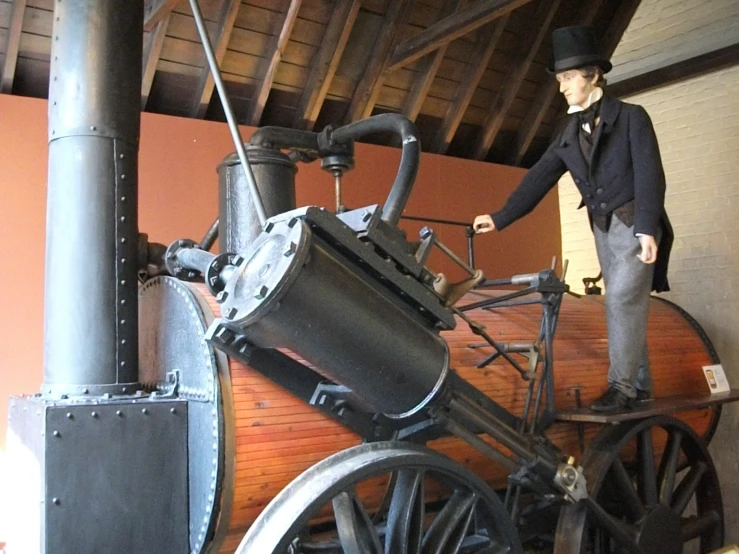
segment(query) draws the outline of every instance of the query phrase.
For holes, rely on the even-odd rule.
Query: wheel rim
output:
[[[382,442],[361,445],[338,453],[316,464],[297,478],[272,500],[252,526],[237,549],[238,554],[261,553],[391,553],[395,554],[518,553],[522,551],[516,530],[498,497],[479,477],[441,454],[422,446],[396,442]],[[393,483],[389,502],[371,502],[365,492],[376,485],[378,479]],[[327,508],[335,523],[316,530],[316,516],[326,515]],[[386,513],[373,513],[375,506],[384,508],[387,504]]]
[[[626,551],[623,543],[618,541],[604,527],[612,524],[631,538],[645,554],[679,553],[698,540],[700,552],[709,552],[720,547],[723,541],[723,511],[718,477],[704,443],[684,422],[665,416],[604,429],[591,444],[582,461],[590,495],[607,514],[608,522],[598,521],[582,502],[566,506],[559,517],[554,554],[578,554],[589,551],[599,554],[608,554]],[[655,450],[663,446],[662,452],[655,461]]]

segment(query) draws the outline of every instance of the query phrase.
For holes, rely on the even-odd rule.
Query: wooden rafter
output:
[[[214,55],[217,63],[220,66],[227,49],[241,3],[241,0],[223,0],[217,31],[211,38]],[[209,66],[206,64],[201,73],[194,96],[194,100],[190,110],[190,116],[200,118],[204,117],[211,99],[214,87],[214,81]]]
[[[2,79],[0,85],[0,92],[5,93],[11,93],[12,91],[18,57],[23,21],[26,5],[26,0],[15,0],[13,4],[10,26],[8,30],[5,52],[5,59],[2,70]]]
[[[433,147],[433,151],[441,154],[445,153],[450,144],[475,91],[501,36],[509,18],[509,13],[480,31],[476,50],[466,69],[435,139]]]
[[[462,10],[434,24],[415,36],[398,45],[395,49],[387,66],[388,71],[395,70],[470,32],[507,14],[532,0],[478,0]]]
[[[733,66],[739,63],[739,40],[734,39],[734,43],[686,58],[662,62],[644,64],[636,71],[619,79],[609,78],[608,90],[609,94],[616,97],[628,96],[698,76],[710,72]]]
[[[157,66],[169,23],[171,13],[167,13],[156,25],[154,29],[150,31],[145,40],[143,52],[142,69],[141,109],[146,109]]]
[[[296,128],[312,131],[344,51],[361,5],[361,0],[339,1],[328,23],[322,43],[313,64],[296,111],[296,115],[294,124]]]
[[[407,20],[408,13],[413,3],[413,0],[394,0],[389,3],[383,23],[373,47],[373,51],[362,77],[356,89],[345,118],[345,123],[350,123],[371,116],[378,95],[387,74],[387,66],[391,53],[391,49],[401,25]]]
[[[475,159],[482,160],[486,158],[507,113],[517,94],[524,79],[528,72],[532,62],[549,30],[553,18],[560,4],[560,0],[551,0],[539,4],[528,31],[521,41],[520,54],[514,62],[512,70],[506,78],[504,85],[495,98],[479,136],[475,151]]]
[[[421,60],[418,71],[418,76],[411,91],[410,92],[402,109],[402,113],[414,122],[418,115],[446,52],[448,44],[444,44],[433,53],[428,55]],[[445,6],[441,17],[444,19],[456,12],[462,0],[449,0]]]
[[[257,85],[244,120],[247,125],[257,126],[261,118],[278,68],[301,6],[303,0],[291,0],[287,9],[283,16],[280,32],[274,36],[268,48],[268,58],[262,66],[260,73],[257,78]]]
[[[144,17],[144,29],[147,31],[152,31],[159,22],[169,15],[179,2],[181,0],[145,0]]]
[[[509,164],[519,166],[522,161],[558,89],[557,82],[552,79],[542,85],[527,114],[522,123],[515,143],[507,160]],[[584,5],[577,19],[578,24],[591,26],[604,0],[591,0]],[[638,3],[639,0],[627,0],[624,4]],[[634,6],[629,17],[629,21],[633,16]]]

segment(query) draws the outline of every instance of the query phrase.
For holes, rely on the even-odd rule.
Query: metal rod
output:
[[[212,247],[219,235],[219,218],[217,217],[209,229],[204,237],[201,241],[199,245],[202,250],[209,251]]]
[[[341,210],[341,173],[337,171],[338,172],[334,172],[335,182],[335,194],[336,210],[336,214],[339,214]]]
[[[464,312],[479,308],[483,308],[497,304],[497,303],[528,295],[536,292],[536,288],[530,287],[525,289],[496,297],[490,298],[460,307],[459,310]],[[535,302],[539,303],[540,299]]]
[[[427,218],[412,216],[402,215],[401,219],[426,222],[443,224],[456,226],[469,227],[471,228],[469,222],[463,222],[450,220]]]
[[[259,190],[247,158],[242,138],[221,76],[199,5],[197,0],[188,0],[191,8],[211,72],[219,95],[238,156],[245,173],[246,179],[260,223],[263,227],[267,218]]]
[[[468,265],[460,258],[449,248],[434,237],[434,241],[436,245],[460,267],[466,271],[470,276],[475,276],[475,270]]]
[[[516,472],[520,470],[521,465],[502,454],[489,444],[459,424],[451,420],[446,416],[438,416],[438,420],[447,431],[463,440],[511,472]]]
[[[467,244],[468,252],[468,262],[471,267],[475,267],[474,245],[473,241],[475,234],[473,227],[469,226],[466,229]]]

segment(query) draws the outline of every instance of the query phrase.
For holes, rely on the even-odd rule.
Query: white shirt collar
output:
[[[599,101],[603,96],[603,90],[599,87],[595,87],[593,91],[589,94],[586,107],[584,108],[578,105],[574,105],[569,107],[567,113],[570,114],[582,111],[586,109],[595,102]]]

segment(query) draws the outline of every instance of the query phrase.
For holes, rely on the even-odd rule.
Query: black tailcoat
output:
[[[604,96],[601,101],[600,122],[595,131],[591,164],[586,163],[578,139],[579,119],[573,116],[564,131],[555,139],[542,157],[528,172],[501,210],[492,215],[496,229],[501,230],[532,210],[566,171],[570,171],[583,199],[581,206],[586,206],[590,215],[607,215],[627,202],[634,200],[634,233],[656,236],[658,227],[662,230],[652,289],[660,292],[668,290],[667,269],[673,238],[673,232],[664,208],[665,178],[655,132],[650,119],[643,107]]]

